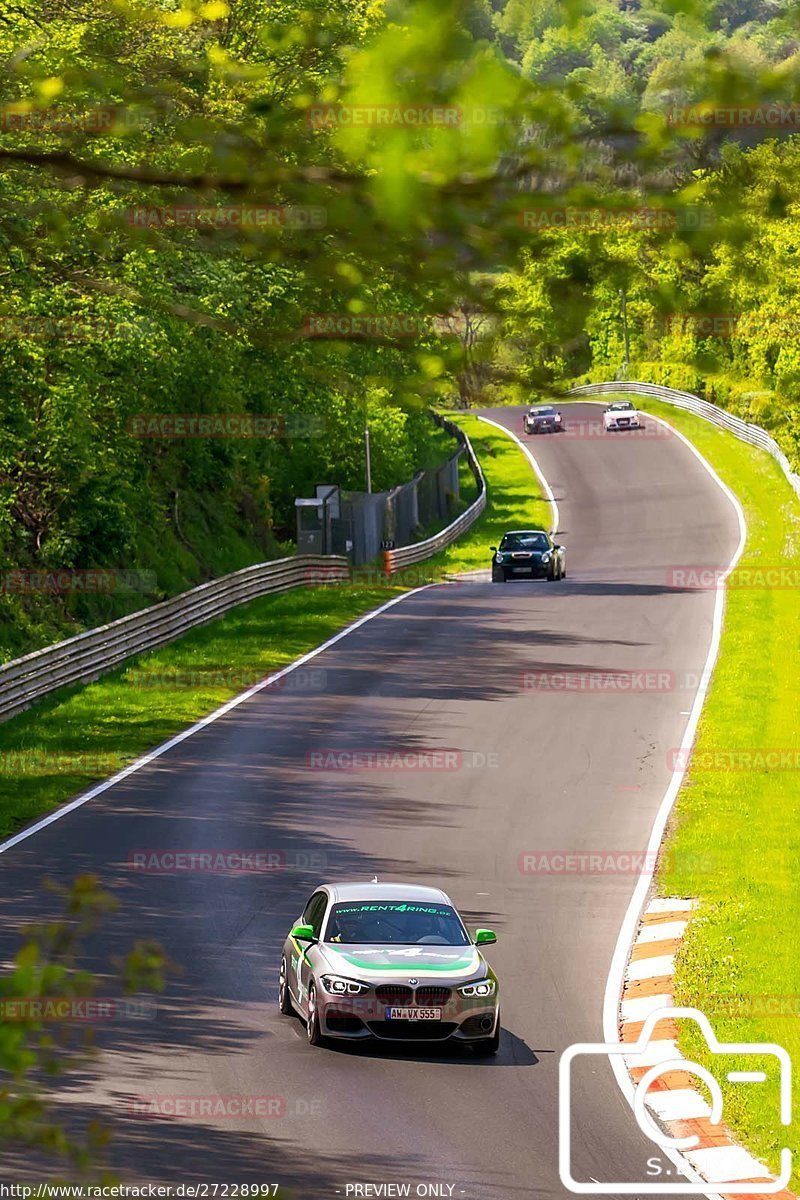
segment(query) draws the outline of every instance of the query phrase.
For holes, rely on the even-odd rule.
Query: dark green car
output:
[[[526,578],[543,578],[553,582],[566,578],[566,548],[554,542],[549,534],[542,530],[517,530],[507,532],[498,547],[490,547],[494,552],[491,569],[493,582],[506,582],[513,579]]]

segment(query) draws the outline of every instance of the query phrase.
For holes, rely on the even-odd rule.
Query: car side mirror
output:
[[[477,929],[475,935],[475,946],[495,944],[497,940],[496,934],[494,931],[487,929]]]
[[[293,927],[290,936],[298,940],[317,941],[314,931],[313,926],[306,924],[298,924]]]
[[[497,552],[497,546],[490,546],[490,550]]]

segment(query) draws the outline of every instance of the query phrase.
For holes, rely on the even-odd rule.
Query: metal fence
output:
[[[299,586],[349,581],[352,565],[346,556],[308,554],[247,567],[189,590],[160,603],[39,650],[0,666],[0,721],[26,709],[37,700],[64,686],[91,682],[135,655],[154,650],[175,640],[193,628],[220,617],[234,607],[264,595],[286,591]],[[464,513],[433,538],[384,554],[385,570],[391,574],[402,566],[419,562],[451,543],[475,521],[486,505],[486,487],[483,474],[466,435],[457,426],[436,415],[436,421],[458,439],[474,473],[479,490],[478,498]]]
[[[769,453],[779,464],[796,494],[800,497],[800,476],[792,471],[789,460],[769,433],[759,426],[751,424],[711,403],[693,394],[658,385],[633,381],[614,381],[610,382],[585,385],[570,389],[569,395],[597,395],[619,393],[633,393],[653,397],[693,413],[726,430],[738,438]]]
[[[194,588],[155,605],[12,661],[0,667],[0,721],[30,706],[34,701],[63,686],[93,681],[131,656],[163,646],[195,627],[217,618],[237,605],[261,596],[321,582],[340,582],[350,579],[350,563],[344,557],[307,555],[250,566]]]
[[[478,492],[477,498],[458,518],[437,534],[420,542],[384,552],[384,570],[390,574],[404,567],[418,563],[432,556],[449,545],[474,524],[486,507],[486,485],[482,470],[467,436],[457,425],[436,414],[437,422],[460,442],[476,481]]]

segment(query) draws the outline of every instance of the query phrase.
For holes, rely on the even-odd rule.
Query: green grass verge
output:
[[[0,836],[4,837],[108,775],[214,709],[245,688],[326,640],[349,622],[411,586],[443,578],[445,574],[489,565],[488,547],[507,527],[532,522],[546,524],[548,508],[538,496],[538,481],[512,439],[469,416],[457,418],[473,440],[487,479],[489,502],[483,517],[461,540],[425,564],[401,572],[387,584],[379,568],[362,569],[352,585],[306,588],[253,601],[162,649],[136,659],[92,684],[59,691],[24,713],[0,725]],[[297,682],[308,686],[310,699],[321,680],[310,670]]]
[[[795,1063],[800,1063],[800,670],[800,504],[775,461],[694,416],[647,398],[638,398],[641,408],[664,418],[686,435],[742,501],[748,528],[746,549],[729,586],[720,656],[700,723],[692,762],[674,812],[657,881],[660,895],[698,898],[699,906],[676,962],[676,1003],[697,1007],[707,1015],[721,1041],[775,1042],[785,1047]],[[681,1035],[680,1048],[690,1058],[707,1066],[720,1081],[725,1099],[725,1119],[750,1149],[776,1172],[781,1145],[800,1151],[798,1132],[780,1126],[776,1071],[770,1071],[767,1084],[729,1084],[690,1025]],[[794,769],[718,769],[721,754],[757,750],[794,749]],[[785,568],[784,586],[747,586],[764,578],[764,570]]]

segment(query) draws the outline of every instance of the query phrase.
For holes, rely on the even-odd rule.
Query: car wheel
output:
[[[472,1044],[472,1049],[474,1054],[479,1057],[486,1057],[496,1055],[499,1049],[500,1045],[501,1026],[499,1016],[495,1033],[489,1038],[478,1041]]]
[[[547,580],[549,582],[553,582],[557,577],[555,571],[555,565],[552,561],[548,569]]]
[[[565,562],[562,566],[561,571],[561,578],[562,580],[566,579],[567,575],[567,572],[566,565]]]
[[[319,1016],[317,1008],[316,989],[312,981],[309,986],[307,1006],[308,1005],[306,1026],[307,1030],[307,1039],[310,1045],[315,1046],[319,1046],[324,1044],[324,1039],[320,1030]]]
[[[285,956],[281,958],[279,981],[279,1006],[281,1014],[288,1016],[294,1014],[294,1007],[292,1002],[288,984],[288,970]]]

